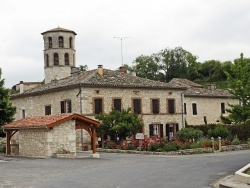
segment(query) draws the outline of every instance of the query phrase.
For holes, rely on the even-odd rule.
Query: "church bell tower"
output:
[[[58,27],[58,28],[53,29],[46,31],[42,33],[44,41],[44,64],[45,80],[45,84],[49,83],[55,80],[59,80],[63,78],[67,77],[71,75],[71,68],[76,66],[75,65],[75,35],[77,35],[75,32],[70,30]]]

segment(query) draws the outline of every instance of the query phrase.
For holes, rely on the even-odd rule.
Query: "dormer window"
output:
[[[49,48],[52,48],[52,38],[50,37],[48,38],[49,44]]]
[[[59,38],[59,47],[63,48],[64,46],[63,41],[63,37],[61,35]]]

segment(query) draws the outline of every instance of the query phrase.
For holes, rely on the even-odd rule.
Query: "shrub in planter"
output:
[[[190,140],[190,139],[194,139],[196,140],[201,137],[202,137],[203,133],[202,131],[192,128],[185,128],[181,129],[181,130],[177,132],[177,137],[179,140],[184,142]]]

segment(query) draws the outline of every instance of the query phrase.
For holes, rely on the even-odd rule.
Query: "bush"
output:
[[[208,130],[210,129],[214,129],[216,126],[216,124],[206,124],[204,125],[197,125],[193,126],[195,125],[189,125],[185,127],[188,128],[193,128],[199,130],[201,130],[205,136],[206,135],[208,134]]]
[[[243,141],[247,141],[250,136],[250,123],[246,123],[244,124],[238,124],[230,125],[228,126],[229,130],[233,136],[236,136],[237,135],[239,139]]]
[[[238,135],[236,135],[231,143],[233,145],[239,145],[240,143],[240,141],[238,137],[236,136]]]
[[[228,129],[225,125],[218,125],[214,128],[216,129],[209,129],[208,134],[208,135],[211,139],[211,137],[217,138],[220,137],[224,139],[228,137],[230,135],[230,131]]]
[[[184,142],[185,141],[189,141],[187,140],[193,139],[197,140],[198,138],[202,137],[203,133],[201,130],[199,130],[192,128],[185,128],[181,129],[181,130],[177,132],[177,137],[179,140]]]

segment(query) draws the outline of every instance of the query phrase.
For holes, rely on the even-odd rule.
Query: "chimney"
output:
[[[130,73],[132,76],[136,76],[136,72],[132,70]]]
[[[118,69],[120,69],[120,72],[125,73],[127,72],[126,67],[122,66]]]
[[[20,93],[23,93],[24,91],[24,86],[23,81],[20,81],[19,87],[20,91]]]
[[[101,76],[103,76],[103,65],[98,65],[98,74]]]

